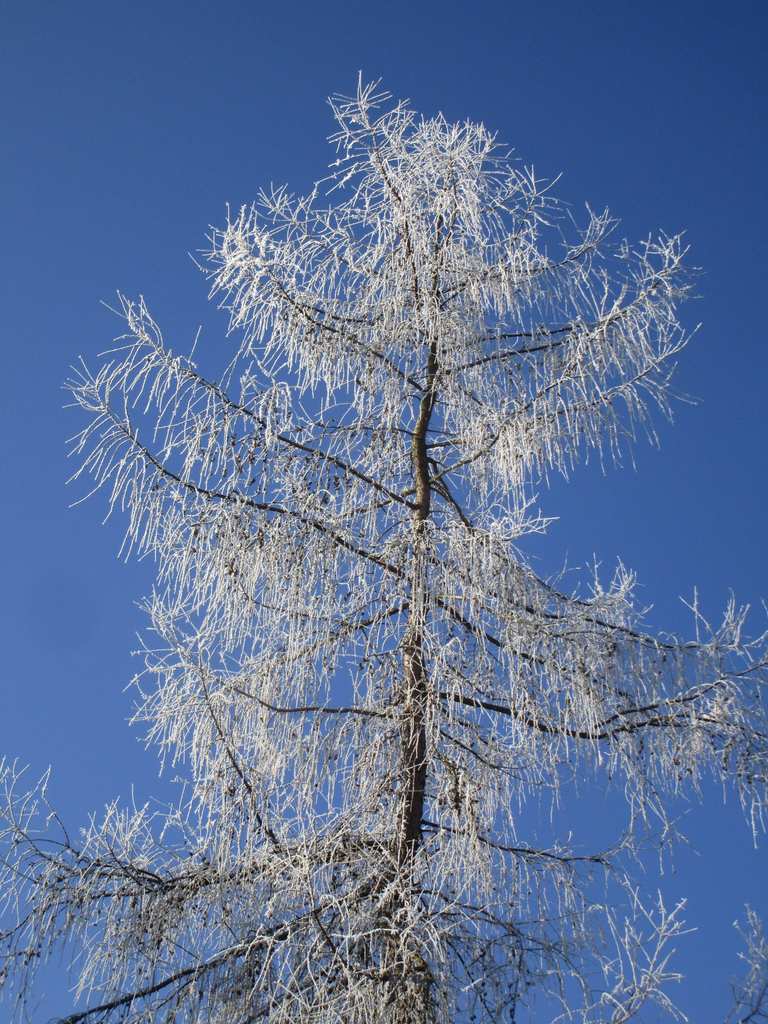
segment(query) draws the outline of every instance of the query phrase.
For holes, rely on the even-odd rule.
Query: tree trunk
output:
[[[398,916],[404,912],[410,889],[409,881],[415,856],[421,840],[427,770],[426,720],[429,691],[429,682],[424,659],[424,628],[427,612],[426,576],[428,543],[425,525],[430,513],[431,495],[426,437],[434,405],[434,388],[437,369],[436,342],[430,345],[425,392],[420,404],[411,447],[416,505],[413,522],[413,552],[410,613],[403,641],[403,685],[400,710],[401,716],[400,734],[401,738],[402,778],[400,802],[395,843],[395,857],[399,875],[400,890],[399,905],[394,907],[392,953],[385,968],[391,977],[393,1004],[392,1024],[424,1024],[431,1019],[429,992],[429,971],[418,951],[404,948],[398,938]]]

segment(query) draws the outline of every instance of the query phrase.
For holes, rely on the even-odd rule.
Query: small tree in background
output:
[[[508,159],[482,125],[419,119],[407,105],[362,84],[355,97],[333,99],[338,156],[325,183],[303,199],[273,188],[212,234],[208,271],[240,346],[224,376],[211,380],[167,345],[143,301],[121,300],[127,332],[96,372],[83,367],[69,387],[89,421],[74,443],[82,469],[128,519],[127,548],[156,557],[158,585],[146,603],[152,627],[136,720],[187,781],[177,805],[161,815],[113,806],[77,840],[39,832],[35,816],[47,814],[44,789],[24,794],[11,767],[6,772],[9,855],[2,887],[16,918],[5,934],[7,985],[22,1006],[37,963],[63,940],[75,943],[82,1009],[66,1021],[344,1024],[522,1020],[528,1005],[534,1020],[622,1022],[649,1005],[670,1016],[668,944],[682,929],[679,909],[643,903],[628,874],[629,858],[650,821],[665,836],[670,798],[711,776],[734,786],[754,830],[762,825],[768,745],[759,692],[766,645],[743,638],[744,611],[733,604],[711,629],[695,607],[695,641],[647,633],[632,598],[634,576],[620,566],[607,589],[595,578],[574,592],[535,573],[518,547],[526,535],[546,530],[532,493],[550,471],[567,472],[590,447],[613,457],[640,429],[653,437],[650,408],[668,412],[671,363],[688,338],[675,310],[688,291],[680,237],[650,239],[635,248],[611,243],[612,218],[590,212],[582,231],[566,222],[548,188]],[[591,852],[536,816],[538,806],[569,799],[571,779],[611,788],[627,801],[629,825],[612,850]],[[750,977],[736,992],[743,1006],[760,1006],[766,956],[751,922]]]

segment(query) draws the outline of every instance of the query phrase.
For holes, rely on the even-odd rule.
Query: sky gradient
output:
[[[12,3],[0,0],[0,204],[4,233],[0,300],[5,375],[0,414],[2,587],[0,619],[5,654],[0,692],[0,753],[29,764],[34,776],[53,764],[52,797],[73,826],[135,786],[137,802],[162,791],[155,758],[126,725],[133,699],[125,687],[137,667],[129,657],[143,620],[134,603],[152,584],[151,564],[119,563],[120,519],[101,527],[103,500],[68,509],[83,489],[66,489],[65,440],[80,424],[61,389],[70,362],[106,349],[121,325],[106,308],[117,291],[143,295],[176,350],[186,349],[202,323],[202,344],[227,349],[225,316],[206,303],[206,284],[188,255],[205,246],[206,230],[271,181],[307,191],[333,155],[325,140],[333,125],[323,99],[331,92],[352,92],[359,69],[428,114],[482,120],[546,179],[562,174],[556,190],[578,216],[584,202],[619,216],[622,236],[636,240],[658,229],[687,231],[700,296],[683,310],[688,325],[703,325],[681,359],[676,386],[698,402],[678,405],[675,425],[660,423],[661,450],[641,445],[622,470],[589,465],[541,496],[544,513],[559,517],[537,554],[544,570],[599,560],[609,575],[618,558],[638,573],[652,625],[683,630],[689,623],[680,599],[698,586],[705,611],[716,617],[731,592],[753,606],[752,631],[765,628],[759,602],[768,595],[765,532],[767,349],[762,331],[766,286],[766,74],[763,50],[768,18],[755,4],[735,2],[718,11],[696,4],[391,2],[386,5],[227,3]],[[709,791],[704,810],[691,806],[684,826],[692,845],[681,848],[664,890],[686,896],[692,934],[681,948],[678,966],[688,975],[678,999],[693,1021],[721,1020],[739,945],[730,925],[748,899],[768,919],[765,844],[755,852],[734,800]],[[71,1009],[58,970],[43,974],[50,995],[31,1016],[35,1023]]]

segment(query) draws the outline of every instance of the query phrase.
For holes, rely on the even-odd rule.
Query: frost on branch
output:
[[[96,368],[80,365],[69,386],[86,422],[72,444],[77,470],[126,522],[125,552],[152,556],[157,566],[135,716],[164,763],[187,780],[176,806],[157,813],[114,805],[75,839],[50,815],[44,787],[30,791],[6,768],[4,977],[20,1013],[38,961],[62,943],[73,949],[80,1008],[67,1021],[367,1024],[519,1019],[527,1006],[567,1021],[620,1023],[652,1006],[671,1017],[669,943],[681,933],[680,909],[645,909],[627,875],[641,830],[670,831],[668,799],[713,777],[736,790],[755,833],[763,824],[768,745],[759,688],[765,679],[765,641],[745,636],[745,610],[731,602],[720,623],[708,625],[694,603],[694,639],[649,634],[634,599],[635,577],[621,565],[608,586],[589,578],[575,592],[534,572],[520,549],[526,535],[547,530],[533,494],[551,472],[566,473],[591,451],[615,459],[641,432],[654,440],[654,412],[668,414],[673,360],[689,338],[675,311],[689,289],[680,237],[650,237],[637,247],[614,241],[611,216],[589,212],[581,230],[567,223],[549,187],[513,161],[481,125],[419,119],[408,106],[362,84],[353,99],[333,98],[336,157],[328,177],[305,198],[272,188],[211,234],[208,268],[212,296],[226,309],[238,349],[223,376],[211,376],[169,346],[143,300],[120,299],[125,332]],[[627,801],[629,825],[612,850],[597,850],[536,820],[541,796],[556,805],[572,780],[612,782]],[[627,922],[610,905],[621,899]]]
[[[733,987],[733,1006],[726,1024],[760,1024],[768,1021],[768,941],[765,936],[762,922],[752,908],[747,907],[745,924],[735,924],[743,939],[745,948],[740,957],[744,965],[743,976]]]

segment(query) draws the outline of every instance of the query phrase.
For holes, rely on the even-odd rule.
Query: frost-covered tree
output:
[[[83,473],[127,519],[127,549],[154,556],[159,575],[146,607],[151,621],[135,719],[186,784],[165,813],[113,805],[75,839],[50,815],[43,786],[27,793],[11,765],[5,771],[8,849],[1,886],[12,918],[4,934],[4,976],[12,1004],[23,1007],[37,964],[61,943],[73,950],[80,1002],[68,1022],[419,1024],[456,1021],[627,1021],[648,1006],[671,1017],[669,943],[683,928],[679,909],[642,901],[631,880],[632,855],[650,830],[664,842],[672,832],[669,800],[711,776],[733,786],[755,831],[763,824],[768,742],[760,695],[765,643],[743,637],[744,611],[733,604],[711,629],[694,605],[693,640],[649,633],[633,600],[633,575],[620,567],[607,588],[592,577],[577,588],[536,574],[523,552],[525,536],[547,529],[533,494],[552,472],[566,473],[592,448],[612,458],[668,408],[672,362],[688,338],[675,310],[688,291],[680,237],[659,236],[634,247],[613,241],[611,216],[589,212],[581,229],[565,218],[547,186],[508,157],[482,125],[420,118],[407,106],[362,83],[354,97],[332,99],[338,160],[308,197],[270,188],[212,234],[205,268],[239,346],[224,375],[210,375],[166,344],[144,301],[121,300],[126,334],[96,370],[81,367],[69,387],[88,420],[73,444]],[[595,851],[558,829],[558,806],[574,781],[610,787],[627,805],[627,823],[612,849]],[[743,999],[764,998],[747,984]]]

